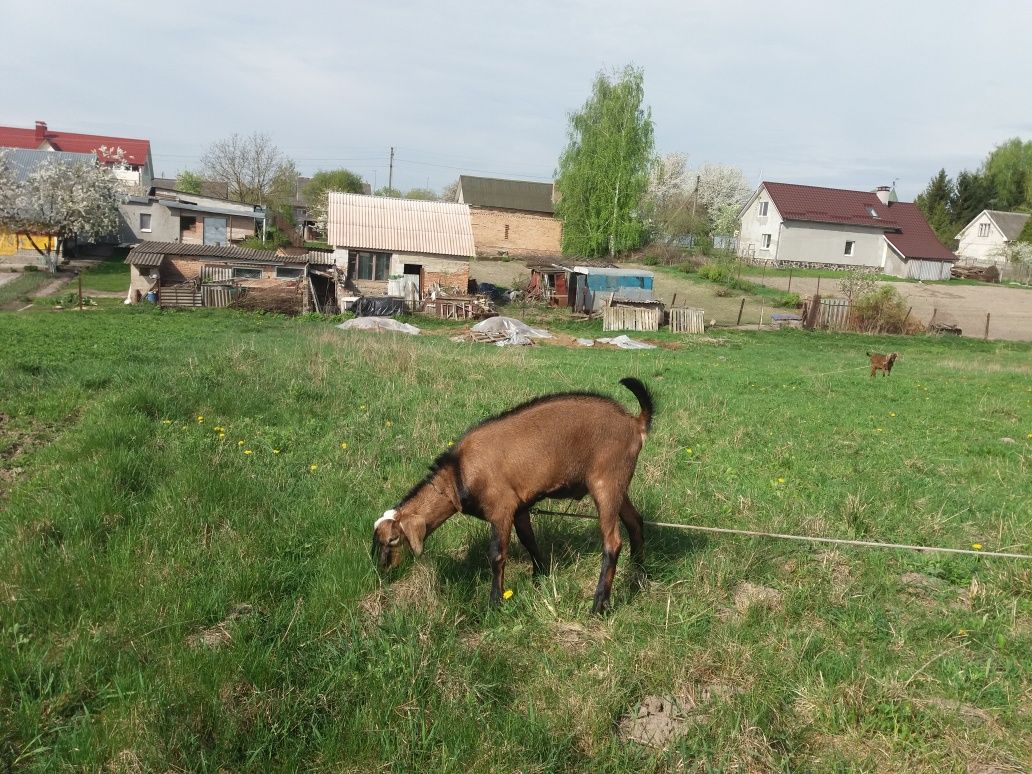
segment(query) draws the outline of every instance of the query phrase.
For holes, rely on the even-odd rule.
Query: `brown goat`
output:
[[[426,537],[457,511],[486,520],[492,527],[489,557],[493,573],[490,601],[496,605],[502,600],[505,567],[512,527],[532,559],[535,576],[548,572],[531,527],[529,511],[542,498],[579,500],[590,493],[597,509],[603,541],[602,568],[593,603],[593,613],[607,608],[621,544],[620,522],[628,531],[634,563],[640,571],[644,557],[642,517],[628,498],[628,489],[653,415],[653,403],[647,387],[635,378],[620,380],[636,397],[642,410],[636,418],[611,398],[589,393],[563,393],[542,397],[482,422],[468,431],[453,447],[435,460],[428,475],[373,525],[373,555],[382,570],[398,566],[403,542],[418,556]]]
[[[888,376],[899,354],[894,352],[888,355],[867,352],[870,359],[870,376],[875,377],[877,371],[882,370],[885,376]]]

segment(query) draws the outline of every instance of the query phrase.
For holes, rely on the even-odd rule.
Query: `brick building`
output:
[[[477,256],[507,256],[527,258],[554,256],[561,253],[562,224],[554,215],[553,184],[461,175],[456,199],[460,202],[469,205],[473,237]]]

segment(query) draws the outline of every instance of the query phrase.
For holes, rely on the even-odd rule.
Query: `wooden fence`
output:
[[[208,307],[217,307],[222,308],[227,307],[232,299],[234,292],[232,287],[221,285],[204,285],[202,288],[203,306]]]
[[[835,298],[820,299],[820,308],[817,323],[818,327],[826,328],[832,330],[850,330],[850,304],[847,299]]]
[[[644,331],[659,331],[662,310],[657,307],[620,306],[604,306],[603,313],[603,331],[623,330]]]
[[[182,283],[184,284],[161,286],[158,290],[158,304],[163,307],[203,307],[203,296],[192,283]]]
[[[672,308],[668,310],[669,322],[669,328],[671,332],[688,333],[704,333],[705,328],[704,315],[704,310],[693,308],[682,307],[684,308]]]

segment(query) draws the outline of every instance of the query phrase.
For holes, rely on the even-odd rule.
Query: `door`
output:
[[[204,218],[203,231],[203,244],[208,245],[223,245],[227,243],[227,218],[223,217],[214,217],[208,216]]]

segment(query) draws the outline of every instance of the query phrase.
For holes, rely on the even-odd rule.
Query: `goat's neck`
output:
[[[456,506],[457,494],[451,475],[444,471],[439,471],[426,481],[399,509],[401,519],[414,518],[425,522],[427,535],[460,510]]]

